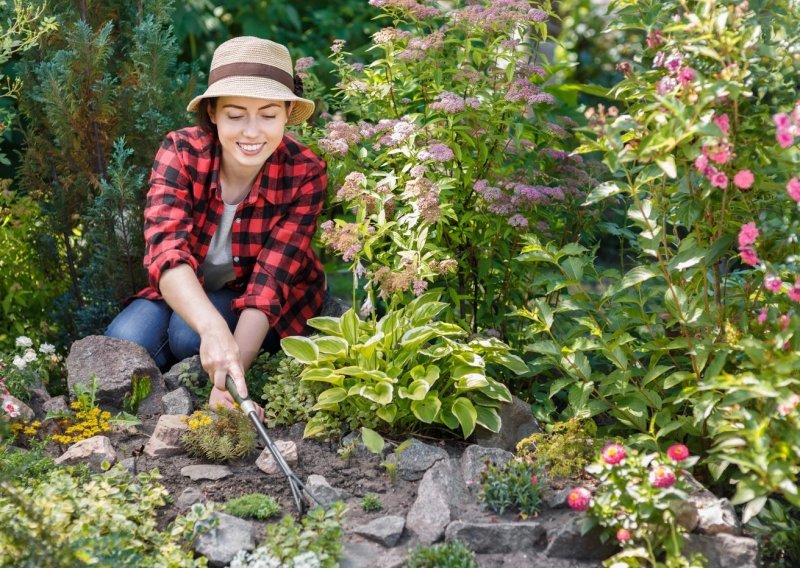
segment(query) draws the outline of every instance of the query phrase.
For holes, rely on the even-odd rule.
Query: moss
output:
[[[594,459],[596,452],[596,425],[591,421],[571,420],[554,424],[548,433],[535,433],[519,442],[517,446],[517,455],[521,458],[531,462],[536,462],[546,468],[551,477],[573,478],[578,476]]]
[[[275,515],[280,511],[280,506],[274,498],[268,495],[256,492],[240,496],[240,497],[227,501],[224,508],[225,512],[240,518],[263,520]]]

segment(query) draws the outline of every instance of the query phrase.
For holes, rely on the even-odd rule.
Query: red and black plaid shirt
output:
[[[255,182],[253,191],[239,204],[232,229],[232,251],[235,279],[229,286],[243,293],[233,301],[233,309],[238,312],[245,308],[255,308],[267,314],[270,327],[281,337],[306,333],[306,320],[317,315],[323,305],[325,281],[324,271],[311,246],[323,202],[327,180],[325,163],[307,148],[287,135],[266,162]],[[203,283],[202,265],[224,209],[218,179],[222,149],[216,137],[197,126],[169,133],[157,153],[151,175],[145,210],[144,236],[146,241],[144,263],[148,272],[150,286],[138,293],[137,297],[159,300],[159,279],[165,271],[181,263],[190,265]]]

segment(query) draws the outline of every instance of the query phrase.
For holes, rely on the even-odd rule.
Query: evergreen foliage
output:
[[[69,3],[57,2],[44,6],[47,14],[60,22],[64,33],[51,38],[25,59],[21,76],[27,87],[20,97],[20,108],[26,119],[24,127],[27,146],[19,174],[22,190],[38,200],[47,219],[36,239],[40,248],[50,252],[45,260],[53,277],[69,281],[69,290],[57,303],[55,315],[67,337],[100,332],[114,314],[118,301],[140,289],[146,281],[142,266],[141,220],[147,187],[145,182],[155,153],[165,133],[187,122],[182,108],[194,87],[186,66],[177,63],[178,49],[171,26],[172,2],[148,1],[128,4],[109,1]]]

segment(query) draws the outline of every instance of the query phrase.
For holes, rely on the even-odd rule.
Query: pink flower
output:
[[[579,487],[573,489],[569,494],[567,498],[567,503],[570,508],[577,511],[585,511],[588,509],[592,496],[590,491],[583,487]]]
[[[786,331],[790,325],[791,319],[787,314],[782,314],[779,319],[779,323],[781,327],[782,331]],[[797,284],[794,286],[797,287]]]
[[[730,154],[729,149],[726,145],[720,145],[713,152],[709,153],[708,157],[714,162],[718,164],[724,164],[728,162],[730,158]]]
[[[738,188],[743,190],[750,189],[754,182],[754,175],[750,170],[746,169],[740,171],[734,175],[733,182]]]
[[[655,29],[649,33],[646,39],[647,44],[648,48],[652,48],[656,47],[662,43],[663,43],[663,35],[659,29]]]
[[[764,284],[765,288],[769,291],[775,293],[780,292],[782,288],[782,280],[777,276],[773,275],[769,275],[765,277]]]
[[[768,312],[766,307],[762,307],[760,312],[758,316],[757,315],[757,320],[759,324],[763,325],[767,322]]]
[[[795,302],[800,302],[800,285],[796,282],[792,288],[787,291],[787,295],[789,299]],[[781,320],[783,324],[784,318],[785,318],[786,325],[784,327],[784,331],[787,326],[789,321],[787,316],[782,316]]]
[[[629,540],[630,540],[631,536],[630,532],[626,529],[622,528],[617,531],[616,536],[617,540],[620,542],[625,542]]]
[[[726,174],[722,172],[718,171],[714,171],[710,177],[710,181],[713,186],[723,189],[727,187],[728,183],[728,178]]]
[[[532,485],[536,485],[538,482],[539,481],[537,476],[532,476],[530,481]]]
[[[796,177],[792,177],[787,184],[786,188],[790,198],[796,202],[800,202],[800,180]]]
[[[621,462],[627,455],[623,445],[615,443],[611,443],[604,448],[601,455],[602,459],[606,464],[615,465]]]
[[[694,163],[694,167],[699,171],[705,175],[706,170],[708,167],[708,159],[706,155],[700,154],[696,159]]]
[[[12,418],[18,417],[20,415],[19,408],[10,400],[4,400],[2,406],[3,409],[8,416]]]
[[[741,227],[738,237],[738,244],[740,249],[747,247],[753,244],[759,236],[760,234],[754,222],[750,222]]]
[[[779,404],[777,408],[778,412],[781,416],[787,416],[793,412],[800,404],[800,396],[796,394],[791,394],[785,403]]]
[[[667,456],[672,460],[676,462],[680,462],[688,458],[690,454],[687,446],[683,444],[673,444],[667,451]]]
[[[759,264],[760,260],[757,255],[753,249],[749,247],[745,247],[740,250],[740,255],[744,263],[751,266],[755,266]]]
[[[650,473],[649,480],[654,487],[661,488],[667,488],[673,486],[676,481],[676,476],[673,470],[666,466],[659,465],[653,468]]]
[[[790,128],[791,124],[790,118],[788,114],[784,113],[780,113],[773,115],[773,121],[777,129],[784,130]]]
[[[786,148],[790,147],[793,143],[794,139],[792,132],[788,129],[779,129],[776,133],[776,139],[778,143],[782,148]]]
[[[724,136],[728,136],[729,134],[730,123],[728,114],[723,114],[718,116],[714,116],[713,121],[722,131]]]
[[[678,75],[678,79],[681,83],[685,85],[694,80],[695,76],[695,72],[692,68],[687,66],[688,67],[683,67],[680,71]]]

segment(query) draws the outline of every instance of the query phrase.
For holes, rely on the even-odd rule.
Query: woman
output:
[[[262,347],[276,352],[279,338],[306,332],[306,320],[320,313],[325,293],[325,274],[311,246],[326,187],[325,163],[308,149],[285,134],[285,126],[304,122],[314,111],[314,103],[302,97],[302,86],[294,78],[291,58],[285,46],[254,37],[239,37],[221,44],[213,54],[207,91],[190,102],[187,109],[199,113],[199,126],[168,133],[155,158],[145,210],[145,261],[150,283],[112,322],[105,334],[135,342],[145,347],[162,370],[176,361],[199,353],[202,365],[214,383],[208,404],[232,406],[233,402],[225,387],[225,375],[230,375],[243,395],[248,394],[243,375]]]

